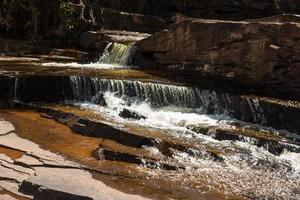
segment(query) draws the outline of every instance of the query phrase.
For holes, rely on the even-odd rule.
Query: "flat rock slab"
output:
[[[48,151],[42,149],[35,143],[19,137],[13,132],[14,128],[12,124],[0,118],[0,145],[8,149],[13,149],[24,152],[23,156],[17,159],[12,158],[0,152],[0,190],[6,190],[16,195],[31,199],[41,199],[45,200],[50,199],[71,199],[86,200],[93,199],[97,200],[110,199],[114,200],[115,199],[144,199],[143,197],[135,195],[126,194],[107,186],[100,181],[93,178],[91,173],[83,168],[78,164],[64,159],[63,157]],[[16,199],[8,194],[0,194],[0,199]]]
[[[51,169],[44,167],[35,167],[36,175],[26,180],[27,184],[22,184],[21,189],[26,188],[29,190],[34,187],[45,188],[49,191],[53,191],[62,192],[78,196],[82,196],[82,199],[100,199],[98,200],[107,199],[113,199],[117,200],[122,199],[140,199],[140,197],[132,195],[128,195],[108,187],[103,183],[92,178],[92,176],[89,172],[79,169],[73,169],[51,168]],[[32,187],[28,187],[29,184]]]
[[[1,121],[1,118],[0,120],[0,135],[2,135],[6,134],[15,130],[14,126],[10,123],[6,121]]]
[[[5,194],[1,195],[0,194],[0,199],[3,200],[15,200],[15,198],[9,195]]]

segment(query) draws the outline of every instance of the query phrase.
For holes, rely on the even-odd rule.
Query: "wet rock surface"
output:
[[[150,36],[151,35],[143,33],[135,32],[124,31],[110,30],[102,30],[100,31],[87,31],[81,34],[80,36],[79,43],[83,48],[87,49],[91,49],[94,51],[103,51],[108,43],[113,42],[124,44],[126,44],[139,41],[140,40],[144,39]]]
[[[235,124],[234,127],[226,130],[219,127],[203,127],[195,125],[196,126],[190,126],[187,128],[198,133],[207,135],[217,140],[222,141],[237,141],[248,142],[258,147],[263,148],[267,150],[271,153],[275,155],[281,155],[284,151],[288,151],[298,153],[300,152],[300,141],[298,137],[293,138],[289,138],[289,135],[285,135],[281,133],[281,134],[271,129],[269,130],[260,130],[259,128],[251,127],[251,126]]]
[[[281,197],[285,195],[284,191],[290,191],[290,188],[296,188],[298,183],[297,178],[287,175],[295,170],[288,161],[280,159],[285,153],[278,155],[273,155],[264,150],[253,145],[251,148],[247,148],[248,142],[231,140],[226,134],[218,136],[223,136],[220,141],[212,135],[203,133],[212,139],[207,140],[203,137],[194,137],[187,140],[170,135],[166,137],[167,135],[159,130],[148,131],[148,128],[134,128],[129,125],[124,126],[119,123],[121,122],[113,123],[104,122],[112,128],[100,129],[104,124],[98,120],[95,115],[86,115],[84,111],[77,110],[73,108],[68,111],[62,107],[43,109],[39,107],[39,112],[34,114],[28,114],[33,111],[26,111],[15,115],[19,126],[27,122],[29,124],[20,130],[26,131],[24,137],[28,137],[42,144],[51,144],[49,147],[53,146],[53,139],[63,145],[59,147],[59,152],[64,152],[75,157],[83,155],[76,150],[82,148],[87,149],[97,161],[92,161],[89,156],[85,165],[90,166],[94,169],[102,171],[102,163],[112,163],[107,166],[105,171],[110,173],[119,174],[123,171],[130,171],[131,176],[138,170],[141,175],[137,179],[145,181],[147,188],[157,184],[165,180],[169,181],[168,187],[160,186],[165,191],[171,191],[175,199],[180,199],[184,196],[177,196],[178,194],[187,195],[192,198],[202,190],[197,189],[194,184],[198,185],[202,183],[218,187],[219,182],[224,186],[222,182],[225,173],[228,178],[229,187],[233,187],[231,183],[245,171],[239,169],[236,173],[232,168],[232,164],[235,169],[246,168],[247,174],[243,174],[243,180],[250,181],[246,178],[255,178],[256,181],[263,182],[269,186],[274,183],[279,184],[281,189],[271,190],[272,194]],[[35,139],[40,136],[38,129],[27,130],[31,123],[40,125],[41,121],[53,124],[63,124],[69,126],[78,123],[85,126],[82,132],[74,132],[84,135],[76,142],[69,143],[68,138],[72,138],[78,134],[71,133],[65,137],[63,135],[66,129],[58,129],[59,137],[56,136],[55,129],[51,128],[45,135],[43,132],[39,139]],[[276,135],[272,137],[272,133],[267,133],[267,128],[260,132],[249,125],[236,130],[236,133],[243,134],[250,137],[253,137],[275,141],[280,138]],[[92,149],[86,139],[90,128],[98,132],[103,132],[92,137],[100,137]],[[129,144],[139,144],[140,140],[132,136],[132,132],[140,138],[155,138],[156,143],[154,145],[136,146]],[[16,159],[21,162],[26,162],[32,165],[40,165],[40,161],[18,153]],[[253,195],[248,192],[253,190],[242,184],[239,188],[244,189],[234,194],[243,194],[239,199],[250,199]],[[209,190],[205,195],[208,195],[208,199],[224,198],[223,192],[219,190],[215,193]],[[25,186],[30,188],[35,187],[39,187],[41,180],[32,180],[30,184]],[[45,191],[42,187],[39,191],[43,194],[52,194],[52,187]],[[11,119],[9,110],[1,113],[1,115]],[[294,191],[289,194],[290,199],[297,199],[297,195]],[[32,122],[24,120],[32,115],[35,116]],[[263,197],[267,197],[267,193],[261,193],[255,196]],[[145,178],[144,176],[146,172],[155,175]],[[118,134],[114,134],[117,130],[122,134],[121,141]],[[99,129],[93,129],[95,124],[99,124]],[[180,189],[173,194],[173,187]],[[227,133],[235,134],[234,128]],[[230,194],[226,193],[225,196],[232,196],[232,188]],[[37,132],[37,134],[30,136],[31,132]],[[128,139],[131,143],[123,143]],[[66,194],[54,193],[62,196]],[[107,137],[110,133],[114,133],[111,136]],[[158,182],[154,181],[156,176]],[[214,183],[210,182],[212,177]],[[264,173],[265,169],[269,173]],[[221,127],[217,128],[222,131]],[[199,131],[199,135],[203,131]],[[48,138],[46,142],[44,138]],[[172,185],[176,183],[176,187]],[[189,191],[193,193],[185,193]],[[255,191],[265,192],[260,190]],[[250,187],[257,187],[253,185]]]
[[[208,200],[231,199],[279,199],[298,200],[300,184],[300,117],[300,82],[299,77],[300,33],[300,3],[296,0],[263,0],[259,1],[213,0],[209,1],[195,0],[143,0],[61,1],[6,1],[0,5],[0,118],[0,143],[0,199],[56,199],[60,200],[75,199],[81,200],[98,199],[143,199],[147,197],[155,199],[203,199]]]
[[[0,188],[18,196],[25,199],[88,199],[141,199],[141,197],[126,194],[113,189],[94,179],[91,174],[80,165],[70,161],[65,160],[63,157],[42,149],[37,145],[27,140],[18,137],[13,131],[15,131],[11,123],[7,122],[2,119],[0,121],[1,138],[0,143],[1,148],[9,149],[6,151],[0,150],[0,166],[1,170],[0,177]],[[17,158],[7,152],[17,151],[21,153]]]
[[[106,106],[107,104],[104,99],[103,92],[109,91],[110,87],[112,92],[119,92],[115,89],[122,88],[127,90],[121,91],[121,95],[126,95],[136,97],[141,93],[142,97],[148,94],[147,99],[151,99],[153,106],[166,106],[170,103],[176,103],[180,106],[185,106],[194,101],[191,99],[185,99],[183,95],[177,102],[176,92],[180,92],[181,89],[188,94],[193,96],[196,100],[193,105],[188,105],[194,107],[203,107],[205,113],[210,114],[220,114],[226,112],[231,116],[237,119],[249,122],[256,123],[266,126],[270,126],[279,129],[283,129],[298,133],[300,129],[299,114],[300,116],[300,107],[298,101],[291,101],[276,99],[253,96],[246,96],[229,93],[186,86],[169,86],[166,84],[160,84],[135,81],[109,80],[105,79],[91,78],[83,76],[64,76],[58,75],[52,76],[37,75],[14,77],[4,75],[0,77],[0,90],[2,93],[2,98],[19,100],[27,103],[34,102],[59,103],[67,101],[84,101],[97,104],[101,106]],[[139,119],[146,119],[141,114],[137,115],[127,112],[127,117]],[[170,94],[169,98],[163,95],[166,91]],[[102,85],[102,89],[97,89],[98,84]],[[72,82],[70,78],[73,78],[77,82]],[[158,91],[162,94],[159,95],[154,94]],[[136,89],[135,85],[138,85],[140,89]],[[160,88],[156,91],[155,87]],[[117,87],[111,87],[115,84]]]
[[[139,120],[147,118],[146,117],[137,113],[136,113],[133,111],[131,111],[127,109],[123,109],[120,113],[119,116],[124,117],[122,118],[133,119]]]

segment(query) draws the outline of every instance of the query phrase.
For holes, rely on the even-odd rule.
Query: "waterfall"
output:
[[[79,68],[83,68],[104,69],[126,68],[131,64],[132,53],[133,54],[134,52],[134,48],[133,43],[128,44],[128,45],[112,42],[106,46],[106,47],[103,52],[103,53],[97,62],[88,63],[84,64],[75,62],[66,63],[54,62],[42,63],[43,66],[52,67],[64,67]]]
[[[150,104],[154,107],[162,107],[171,106],[181,108],[192,108],[194,109],[201,108],[202,112],[209,113],[224,113],[228,109],[229,111],[230,102],[224,101],[230,97],[226,94],[217,94],[215,91],[203,90],[193,87],[170,85],[155,83],[144,83],[139,81],[121,80],[116,80],[80,77],[75,76],[71,76],[70,79],[73,90],[74,97],[74,101],[95,103],[95,96],[100,93],[110,92],[121,98],[125,98],[129,104],[132,99],[136,102],[146,102]]]
[[[297,125],[292,125],[286,126],[286,122],[292,114],[287,114],[287,116],[282,115],[282,109],[286,109],[279,106],[275,107],[271,104],[265,103],[258,98],[250,97],[243,97],[225,92],[203,89],[196,87],[172,85],[157,83],[153,83],[129,80],[121,80],[105,79],[71,76],[70,81],[73,92],[68,98],[67,101],[82,103],[88,103],[98,105],[102,104],[99,98],[103,99],[103,95],[108,92],[121,100],[128,105],[145,103],[155,109],[165,109],[169,108],[173,110],[177,110],[181,112],[188,112],[215,115],[224,115],[247,122],[255,123],[266,126],[270,126],[279,129],[285,129],[294,132],[298,130]],[[270,112],[271,106],[272,108],[272,112]]]
[[[112,42],[106,46],[106,47],[102,55],[99,60],[100,63],[113,64],[115,64],[123,66],[129,65],[130,63],[131,56],[134,48],[133,49],[133,44],[128,44],[128,45]]]

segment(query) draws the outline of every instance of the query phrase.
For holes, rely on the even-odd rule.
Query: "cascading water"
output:
[[[234,112],[233,102],[236,101],[236,97],[223,93],[191,87],[168,85],[156,83],[145,83],[138,81],[101,79],[93,78],[86,78],[73,76],[71,79],[73,89],[75,104],[83,108],[92,110],[103,114],[108,118],[112,118],[119,123],[129,123],[141,126],[154,128],[168,130],[176,137],[188,139],[192,143],[198,142],[202,145],[208,145],[213,149],[226,149],[235,153],[222,156],[223,162],[216,162],[207,158],[192,156],[181,152],[175,153],[174,158],[183,165],[187,164],[196,177],[207,176],[206,180],[212,177],[206,173],[212,174],[219,180],[226,180],[229,188],[237,187],[241,190],[249,190],[250,185],[244,185],[234,186],[234,180],[239,174],[250,179],[249,173],[257,178],[257,181],[263,182],[267,180],[275,182],[280,185],[284,184],[274,176],[289,177],[291,181],[290,185],[294,185],[295,181],[299,175],[299,164],[295,164],[300,158],[300,146],[293,143],[284,143],[288,141],[276,141],[277,137],[282,134],[287,134],[274,129],[242,122],[234,119],[228,115]],[[263,110],[260,106],[259,101],[247,99],[244,101],[248,104],[248,110],[255,112],[253,119],[264,124],[266,119]],[[211,132],[214,128],[210,129],[209,134],[201,134],[201,131],[196,133],[187,127],[199,126],[204,129],[216,127],[216,130],[222,130],[221,135],[224,139],[218,139],[218,132]],[[127,109],[144,117],[136,119],[125,119],[119,115],[123,109]],[[237,135],[235,140],[227,136],[229,133],[232,136],[238,122],[242,127],[240,131],[245,132],[250,135]],[[280,196],[287,187],[272,189],[272,192]],[[268,139],[257,137],[253,137],[253,132],[260,130],[259,134],[267,135]],[[99,95],[106,101],[105,105],[98,105]],[[261,195],[266,195],[265,190],[261,190]],[[223,178],[224,173],[229,174]],[[153,154],[157,153],[154,149]],[[292,197],[296,196],[291,194]]]
[[[134,51],[133,43],[125,44],[127,45],[114,42],[110,42],[105,48],[103,53],[98,61],[86,64],[74,63],[76,62],[68,63],[56,63],[58,62],[44,63],[41,65],[45,66],[62,67],[83,68],[104,69],[124,68],[128,68],[128,65],[129,67],[131,61],[131,57]]]
[[[138,81],[120,80],[116,80],[92,78],[88,78],[75,76],[71,76],[70,80],[73,87],[74,96],[74,100],[84,102],[96,103],[94,96],[99,93],[109,92],[120,98],[128,97],[128,103],[133,100],[137,103],[147,102],[154,107],[171,107],[184,108],[201,109],[203,113],[215,114],[229,112],[227,109],[231,105],[226,103],[224,100],[230,98],[227,94],[218,94],[214,91],[205,90],[201,90],[197,88],[162,84],[156,83],[145,83]]]
[[[100,63],[113,64],[122,66],[126,66],[130,64],[131,55],[132,55],[134,48],[133,49],[133,44],[128,44],[128,45],[117,43],[109,43],[106,47],[103,54],[102,55],[98,62]]]
[[[269,113],[265,113],[258,100],[254,99],[240,99],[236,96],[225,93],[208,90],[204,90],[199,88],[182,86],[169,85],[157,83],[145,83],[138,81],[103,79],[72,76],[70,79],[74,95],[72,101],[78,103],[82,103],[86,106],[96,108],[100,102],[106,101],[105,107],[101,106],[101,109],[115,116],[124,108],[140,114],[146,116],[148,120],[146,120],[151,126],[168,127],[186,127],[190,125],[203,124],[214,126],[220,125],[225,126],[235,118],[243,119],[246,114],[249,122],[258,123],[262,125],[272,122],[272,117],[269,119],[265,116]],[[242,104],[244,110],[240,109]],[[251,113],[243,113],[249,111]]]
[[[227,192],[232,190],[236,193],[246,193],[258,185],[252,182],[253,178],[258,184],[272,186],[271,188],[255,188],[259,192],[257,197],[268,197],[274,195],[278,197],[287,197],[291,199],[297,199],[297,194],[292,189],[298,187],[300,174],[299,163],[300,159],[299,136],[293,135],[292,140],[287,140],[286,134],[292,133],[262,126],[269,121],[268,109],[265,110],[259,99],[251,98],[240,99],[236,96],[228,93],[210,90],[204,90],[200,88],[156,83],[146,83],[139,81],[102,79],[77,76],[66,76],[47,80],[55,82],[62,81],[55,84],[46,84],[47,91],[55,90],[55,94],[60,93],[59,99],[63,103],[65,97],[68,104],[77,105],[97,113],[110,122],[129,125],[135,127],[145,127],[153,129],[159,134],[170,134],[174,138],[193,144],[193,153],[174,150],[172,159],[181,165],[186,166],[188,170],[174,175],[173,178],[181,179],[183,173],[192,173],[188,180],[195,179],[198,183],[203,178],[212,185],[220,182]],[[26,90],[34,90],[38,96],[37,100],[41,102],[50,97],[45,93],[41,94],[45,88],[39,86],[37,91],[35,82],[39,79],[21,76],[14,79],[14,86],[12,94],[15,99],[23,100],[24,85]],[[142,116],[137,118],[126,118],[120,115],[125,109]],[[250,116],[255,124],[244,122],[234,118],[238,114],[244,117]],[[216,152],[220,160],[214,160],[211,155],[201,152],[206,148]],[[156,149],[150,150],[155,154],[160,154]],[[62,86],[62,90],[58,89],[57,85]],[[272,113],[276,109],[272,107]]]

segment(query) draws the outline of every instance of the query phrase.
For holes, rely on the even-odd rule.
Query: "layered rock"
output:
[[[124,44],[128,45],[127,44],[142,40],[150,36],[149,34],[142,33],[136,32],[122,31],[106,30],[103,30],[99,31],[87,31],[81,34],[80,37],[79,41],[79,45],[85,49],[98,50],[104,50],[108,43],[113,42]]]
[[[140,196],[127,194],[106,186],[104,183],[93,178],[92,174],[82,166],[73,162],[65,160],[62,156],[54,154],[49,151],[42,149],[36,144],[25,139],[19,137],[13,132],[15,132],[14,128],[10,122],[0,119],[0,187],[1,199],[4,199],[3,192],[8,197],[12,195],[18,199],[76,199],[80,200],[97,199],[146,199]]]
[[[159,1],[153,0],[118,0],[114,1],[106,0],[100,3],[102,6],[120,10],[130,12],[145,14],[165,16],[169,16],[173,13],[182,13],[188,16],[195,17],[209,18],[226,19],[239,19],[256,18],[273,15],[281,13],[300,13],[300,2],[296,0],[288,0],[290,1],[282,0],[277,1],[269,0],[257,0],[253,1],[245,0],[213,0],[209,1],[201,0],[171,0],[173,1],[163,0]]]
[[[220,80],[232,83],[239,88],[244,88],[248,91],[250,90],[289,99],[300,99],[300,64],[299,60],[300,52],[300,24],[296,23],[260,22],[240,22],[194,19],[190,19],[182,22],[173,24],[169,26],[168,30],[159,33],[137,43],[140,54],[135,56],[134,64],[146,67],[154,67],[164,70],[170,70],[195,71],[194,76],[198,77],[199,81],[205,79],[209,79]]]

